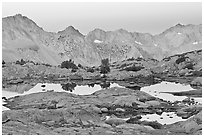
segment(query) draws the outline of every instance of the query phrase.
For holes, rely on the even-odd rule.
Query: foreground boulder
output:
[[[185,121],[179,122],[176,123],[168,126],[167,127],[169,131],[175,134],[202,134],[202,112],[201,110],[198,114]]]

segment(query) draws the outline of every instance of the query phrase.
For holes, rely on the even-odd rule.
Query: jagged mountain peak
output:
[[[24,16],[21,14],[17,14],[13,16],[10,16],[2,18],[2,28],[11,27],[9,28],[14,27],[20,27],[21,25],[21,28],[26,28],[30,29],[41,30],[42,32],[43,28],[38,26],[34,21],[30,19],[26,16]]]
[[[180,23],[179,23],[175,25],[175,27],[179,27],[186,26]]]
[[[190,30],[188,31],[193,31],[194,29],[198,29],[199,31],[199,28],[201,33],[202,29],[202,24],[196,25],[191,24],[183,25],[179,23],[175,25],[176,26],[171,27],[158,35],[166,35],[168,33],[175,32],[179,34],[180,34],[180,30],[182,32],[183,31]]]
[[[79,31],[72,26],[69,26],[65,28],[66,29],[62,31],[70,31],[74,32],[75,31]]]
[[[69,26],[67,27],[63,30],[62,31],[58,31],[58,34],[62,34],[66,35],[67,34],[78,35],[82,36],[84,35],[80,33],[79,30],[78,30],[72,26]]]
[[[17,14],[11,17],[16,18],[26,18],[28,17],[21,15],[23,14],[18,13],[20,14]]]
[[[112,31],[105,31],[99,28],[94,29],[86,35],[82,35],[77,29],[72,26],[68,26],[63,30],[56,33],[47,32],[40,29],[39,28],[34,21],[20,14],[16,14],[15,16],[6,17],[2,19],[2,27],[3,59],[7,61],[14,61],[21,58],[29,60],[33,60],[55,64],[60,64],[63,60],[72,59],[76,62],[82,63],[86,65],[95,65],[100,62],[101,58],[107,58],[111,57],[111,62],[124,60],[125,59],[134,57],[135,58],[139,56],[146,57],[152,57],[159,60],[167,56],[172,55],[179,53],[200,49],[202,48],[202,25],[183,25],[179,23],[172,27],[166,30],[162,33],[158,35],[152,35],[148,33],[130,32],[124,29],[120,29]],[[18,50],[20,46],[22,50]]]
[[[130,33],[128,31],[122,28],[115,30],[115,32],[124,33]]]
[[[95,29],[91,31],[86,35],[97,33],[105,33],[107,32],[99,28],[95,28]]]
[[[95,30],[89,32],[86,37],[88,39],[92,41],[96,39],[104,39],[107,32],[101,29],[98,28],[94,29]]]
[[[2,19],[3,20],[17,22],[19,23],[19,21],[26,22],[26,23],[35,24],[37,27],[37,24],[33,21],[27,17],[22,15],[23,14],[17,14],[13,16],[9,16]]]
[[[88,35],[93,34],[97,34],[98,33],[102,34],[109,33],[131,33],[126,30],[122,28],[112,31],[106,31],[99,28],[95,28],[95,29],[89,32]]]
[[[28,20],[26,19],[30,20],[28,17],[24,16],[21,14],[16,14],[13,16],[4,17],[3,19],[9,19],[14,18],[12,19],[17,19]]]
[[[168,31],[173,31],[177,29],[181,29],[186,27],[187,26],[179,23],[171,27],[163,32],[164,34],[170,32]]]
[[[180,23],[177,24],[167,29],[161,33],[157,35],[161,35],[160,36],[168,34],[168,33],[180,31],[188,27],[188,25],[184,25]]]

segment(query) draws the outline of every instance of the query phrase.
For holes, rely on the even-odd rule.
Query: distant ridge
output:
[[[130,58],[135,58],[139,57],[146,58],[153,58],[159,60],[172,55],[202,49],[202,24],[198,25],[193,25],[191,24],[187,25],[177,24],[174,26],[157,35],[152,35],[148,33],[130,32],[123,29],[119,29],[114,31],[104,31],[98,28],[90,32],[86,35],[81,34],[79,30],[75,29],[73,26],[69,26],[64,30],[56,32],[46,32],[33,21],[27,17],[17,14],[18,15],[6,17],[2,19],[2,52],[3,56],[2,59],[6,61],[14,61],[22,59],[27,60],[31,60],[35,62],[50,63],[48,64],[56,65],[60,64],[63,60],[73,59],[77,64],[79,63],[83,65],[92,66],[100,64],[101,59],[105,58],[109,58],[111,62],[115,62],[123,60]]]

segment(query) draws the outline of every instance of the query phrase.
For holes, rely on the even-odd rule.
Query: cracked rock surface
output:
[[[161,108],[167,107],[171,105],[164,101],[151,96],[144,92],[137,90],[130,90],[130,89],[114,87],[114,88],[107,89],[98,91],[90,95],[79,95],[63,92],[43,92],[9,98],[6,105],[10,110],[2,111],[2,135],[47,135],[45,134],[75,135],[79,134],[82,135],[100,134],[104,135],[131,134],[139,135],[146,134],[201,134],[202,124],[202,117],[201,119],[202,112],[200,106],[194,114],[196,115],[185,121],[179,122],[169,125],[162,125],[156,122],[140,121],[140,114],[149,114],[156,113]],[[196,111],[191,108],[184,109],[184,111],[188,109],[189,110]],[[184,106],[178,106],[175,111]],[[106,119],[108,115],[110,118]],[[168,111],[167,109],[162,111]]]

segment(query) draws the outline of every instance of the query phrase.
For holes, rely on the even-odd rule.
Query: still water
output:
[[[143,120],[148,121],[156,121],[161,124],[172,124],[179,121],[185,121],[188,119],[182,119],[182,118],[177,116],[174,112],[163,112],[161,115],[153,114],[142,115],[142,119],[139,120],[141,121],[145,121]]]
[[[173,102],[177,101],[181,101],[185,99],[186,98],[188,97],[185,96],[175,96],[171,94],[165,93],[161,93],[164,92],[177,92],[184,91],[195,90],[189,85],[187,85],[178,83],[170,82],[164,82],[166,81],[159,83],[154,85],[143,87],[142,86],[141,91],[143,91],[153,96],[164,100]],[[201,105],[202,101],[202,98],[195,98],[193,97],[195,100],[196,101],[200,103]]]
[[[17,93],[13,92],[5,91],[2,92],[2,96],[8,98],[16,96],[20,96],[29,94],[33,93],[42,92],[52,91],[53,92],[67,92],[79,95],[88,95],[93,93],[99,90],[106,88],[119,87],[123,88],[125,87],[119,85],[116,83],[105,83],[99,84],[77,85],[74,83],[61,84],[45,83],[38,83],[38,84],[28,91],[21,94],[22,93]],[[165,93],[160,93],[163,92],[176,92],[193,90],[193,88],[188,85],[178,84],[170,82],[165,82],[165,81],[158,84],[153,85],[140,88],[142,92],[143,91],[153,96],[160,98],[164,100],[173,102],[176,101],[181,101],[186,98],[188,98],[185,96],[175,96],[171,94]],[[157,121],[162,124],[171,124],[179,121],[183,121],[187,120],[182,118],[177,116],[174,112],[163,112],[162,115],[152,114],[143,115],[141,120],[152,121]],[[202,103],[202,98],[194,98],[196,102],[197,100],[201,105]],[[2,105],[2,110],[9,110],[9,109],[3,106]],[[3,105],[6,102],[2,102]]]
[[[88,95],[93,93],[99,90],[106,88],[119,87],[123,87],[115,83],[109,83],[111,84],[106,86],[97,84],[89,85],[77,85],[74,83],[61,84],[45,83],[38,83],[37,85],[30,89],[30,90],[23,93],[19,93],[7,91],[3,91],[2,94],[3,97],[10,98],[10,97],[26,95],[39,92],[45,92],[49,91],[58,92],[67,92],[79,95]]]

